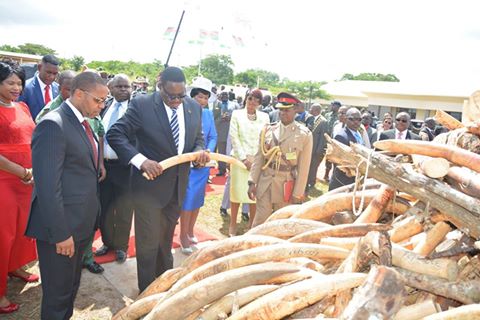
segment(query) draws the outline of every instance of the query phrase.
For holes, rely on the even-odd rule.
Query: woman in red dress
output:
[[[2,223],[0,227],[0,314],[10,313],[18,310],[19,305],[11,302],[6,298],[7,276],[19,278],[26,282],[38,281],[39,277],[22,269],[23,266],[36,259],[35,241],[24,236],[28,218],[32,191],[31,153],[30,146],[32,134],[35,126],[28,108],[23,102],[14,102],[19,96],[25,84],[25,73],[20,67],[11,62],[0,62],[0,193],[1,197],[0,206],[0,212]]]

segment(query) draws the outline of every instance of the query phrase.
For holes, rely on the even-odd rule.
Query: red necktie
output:
[[[45,88],[45,105],[49,103],[51,100],[50,91],[50,87],[48,84]]]
[[[92,130],[89,124],[85,119],[82,123],[83,127],[84,126],[88,139],[89,140],[93,150],[94,162],[96,169],[97,167],[98,157],[98,153],[97,146],[96,146]]]

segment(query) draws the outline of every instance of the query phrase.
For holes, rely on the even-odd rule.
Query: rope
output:
[[[265,145],[265,138],[267,126],[266,128],[265,126],[261,132],[260,140],[261,138],[260,144],[262,153],[264,157],[268,159],[266,163],[262,168],[262,170],[265,170],[270,164],[273,160],[275,160],[276,168],[274,168],[278,171],[279,170],[280,162],[282,154],[280,146],[275,146],[268,150],[266,150]]]
[[[352,210],[354,215],[358,217],[362,212],[363,210],[365,194],[366,187],[366,183],[364,183],[362,189],[362,193],[359,210],[356,209],[355,204],[356,194],[357,188],[360,178],[360,167],[365,161],[365,159],[362,159],[359,163],[356,168],[355,183],[352,200]],[[366,168],[364,178],[365,176],[364,182],[368,176],[369,166],[370,168],[371,162],[371,155],[372,155],[374,151],[371,151],[368,156],[366,160]]]

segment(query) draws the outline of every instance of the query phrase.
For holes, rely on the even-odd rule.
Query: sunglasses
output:
[[[392,124],[392,122],[390,121],[384,121],[384,123],[388,124]]]
[[[100,104],[105,103],[106,99],[107,98],[101,98],[97,97],[89,92],[85,90],[81,90],[88,95],[93,98],[94,101],[98,104]]]
[[[251,101],[254,100],[261,101],[259,99],[253,96],[248,96],[247,100]]]
[[[169,101],[180,100],[182,100],[186,95],[185,93],[177,95],[172,95],[167,92],[164,87],[162,85],[163,93]]]
[[[359,117],[348,117],[347,119],[350,121],[360,121],[363,119]]]
[[[397,122],[401,122],[406,123],[409,121],[406,119],[402,119],[399,118],[395,119]]]

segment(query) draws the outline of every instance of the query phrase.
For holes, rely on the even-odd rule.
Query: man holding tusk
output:
[[[204,152],[204,143],[201,120],[201,109],[194,100],[186,96],[185,77],[181,69],[174,67],[167,67],[159,76],[158,91],[152,94],[141,95],[134,98],[126,112],[110,129],[107,134],[109,144],[119,156],[119,160],[126,164],[132,164],[131,187],[134,208],[138,282],[139,288],[141,292],[162,273],[173,267],[173,258],[171,250],[174,231],[183,202],[188,181],[190,163],[180,164],[164,171],[158,162],[180,154],[201,151],[194,164],[203,165],[210,160],[207,152]],[[130,137],[136,137],[136,146],[129,143]],[[144,179],[143,173],[147,174],[150,179]]]

